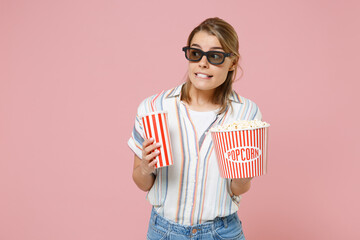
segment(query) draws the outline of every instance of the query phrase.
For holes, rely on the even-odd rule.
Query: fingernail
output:
[[[156,149],[155,152],[156,153],[160,153],[160,151]]]

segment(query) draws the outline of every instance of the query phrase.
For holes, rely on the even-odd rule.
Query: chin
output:
[[[205,91],[212,90],[216,88],[217,87],[212,84],[208,82],[200,81],[196,81],[196,80],[194,81],[190,80],[193,87],[198,90]]]

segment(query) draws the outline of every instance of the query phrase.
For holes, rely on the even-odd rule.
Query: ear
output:
[[[229,71],[234,71],[235,70],[237,65],[235,60],[234,62],[233,60],[233,64],[232,65],[229,69]]]

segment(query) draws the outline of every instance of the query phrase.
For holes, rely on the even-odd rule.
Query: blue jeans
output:
[[[243,234],[241,221],[239,219],[237,213],[235,213],[226,217],[217,218],[212,221],[201,224],[190,226],[182,225],[168,220],[164,218],[157,214],[155,210],[152,210],[147,235],[147,240],[184,240],[189,239],[198,240],[202,239],[205,240],[245,240],[244,234]]]

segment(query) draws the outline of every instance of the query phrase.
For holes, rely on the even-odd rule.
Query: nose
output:
[[[209,63],[206,56],[204,55],[203,55],[199,62],[199,66],[202,68],[207,68],[209,65]]]

